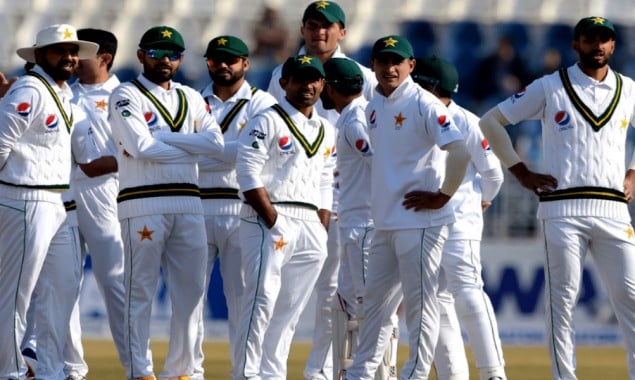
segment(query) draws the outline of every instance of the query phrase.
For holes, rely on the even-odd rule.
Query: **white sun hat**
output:
[[[43,47],[60,43],[71,43],[79,46],[79,59],[86,59],[94,57],[99,49],[99,45],[93,42],[78,40],[76,28],[68,24],[56,24],[44,28],[38,32],[35,45],[28,47],[20,48],[16,50],[17,55],[29,62],[35,63],[35,50]]]

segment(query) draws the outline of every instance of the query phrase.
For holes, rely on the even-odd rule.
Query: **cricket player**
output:
[[[116,75],[110,73],[117,48],[117,39],[111,32],[99,29],[86,28],[77,30],[79,38],[99,44],[98,54],[92,59],[80,60],[75,75],[78,79],[71,87],[74,93],[73,102],[85,112],[86,118],[77,124],[72,136],[73,150],[86,150],[90,148],[96,151],[94,159],[78,158],[79,163],[72,173],[72,185],[75,196],[77,218],[81,237],[91,256],[92,270],[105,303],[111,334],[121,362],[126,366],[126,359],[124,347],[124,295],[123,276],[124,272],[123,245],[117,211],[118,175],[117,148],[108,119],[108,101],[111,93],[120,83]],[[75,351],[81,351],[81,327],[79,323],[72,323],[70,327],[72,340],[76,345]],[[78,376],[85,376],[88,369],[86,365],[70,363]],[[83,264],[87,250],[83,250]]]
[[[235,160],[239,135],[245,126],[258,112],[275,104],[275,99],[266,92],[253,87],[246,81],[245,76],[250,66],[248,46],[240,39],[230,35],[221,35],[210,40],[204,55],[211,81],[201,92],[208,105],[214,118],[218,121],[222,131],[227,155],[231,152],[232,157],[227,157],[226,162],[203,156],[199,162],[199,182],[207,232],[208,261],[207,266],[208,281],[213,268],[214,261],[219,258],[220,269],[228,312],[229,343],[232,362],[235,362],[239,352],[236,342],[236,325],[239,320],[240,301],[245,286],[240,253],[240,240],[238,232],[242,202],[238,194],[239,188],[236,176]],[[203,328],[199,332],[200,346],[201,350],[195,378],[199,377],[203,380],[203,356],[202,352]]]
[[[547,337],[554,379],[576,379],[576,369],[573,309],[578,299],[585,257],[589,251],[605,285],[626,344],[629,379],[635,379],[635,238],[627,204],[631,200],[635,186],[635,161],[627,162],[625,147],[628,126],[635,121],[635,88],[632,80],[612,70],[608,64],[615,48],[615,27],[604,17],[585,17],[575,25],[572,46],[579,60],[573,65],[537,79],[524,89],[495,106],[482,117],[480,125],[497,156],[521,184],[539,197],[537,216],[543,225],[545,250],[545,313]],[[529,119],[538,119],[542,122],[543,166],[544,174],[531,171],[514,150],[505,126]]]
[[[66,220],[66,213],[61,194],[69,188],[71,164],[71,142],[70,135],[74,121],[71,103],[72,93],[66,81],[71,78],[78,61],[95,55],[99,45],[78,39],[75,28],[67,24],[55,24],[38,31],[35,44],[17,50],[17,54],[25,60],[36,64],[32,71],[15,82],[0,103],[0,228],[0,290],[0,333],[4,337],[0,349],[0,378],[11,379],[25,378],[27,368],[20,349],[25,334],[26,312],[34,289],[39,282],[41,290],[38,295],[38,305],[45,313],[35,312],[37,340],[40,344],[40,359],[43,378],[63,375],[63,362],[62,353],[68,332],[69,319],[79,285],[79,263],[72,249],[72,236]]]
[[[412,76],[414,81],[436,96],[446,105],[463,136],[471,156],[466,174],[459,188],[448,204],[454,209],[456,221],[449,226],[448,237],[443,249],[439,298],[441,313],[441,328],[435,354],[434,363],[438,379],[469,380],[469,371],[462,342],[461,327],[465,330],[474,355],[481,380],[506,380],[503,355],[496,319],[490,299],[484,290],[481,272],[480,247],[483,225],[483,213],[491,204],[503,182],[503,172],[499,161],[491,150],[478,125],[478,117],[452,100],[452,94],[457,92],[459,84],[458,72],[453,64],[436,56],[418,58]],[[454,323],[457,314],[460,325]]]
[[[287,370],[287,359],[295,326],[309,298],[326,258],[327,231],[331,205],[334,162],[332,155],[334,145],[333,126],[318,115],[314,107],[324,86],[324,72],[322,63],[315,57],[308,55],[299,55],[288,58],[283,67],[280,83],[287,95],[277,104],[262,112],[250,121],[241,135],[236,168],[241,195],[247,204],[241,209],[240,239],[246,286],[240,313],[241,317],[238,334],[242,354],[239,361],[233,365],[232,374],[233,379],[270,378],[285,379]]]
[[[358,351],[345,379],[372,379],[379,363],[392,328],[391,318],[403,298],[409,346],[409,356],[401,371],[401,379],[426,379],[430,371],[439,329],[439,311],[437,297],[439,271],[442,249],[448,233],[447,225],[454,222],[454,212],[447,203],[458,188],[464,176],[469,159],[469,152],[446,107],[433,95],[414,83],[410,76],[415,64],[413,49],[408,40],[396,34],[378,39],[374,44],[371,55],[371,67],[374,71],[378,82],[375,94],[366,108],[370,140],[374,151],[371,164],[371,213],[376,229],[369,254],[364,301],[364,322],[361,327]]]
[[[149,341],[151,309],[161,267],[165,275],[172,306],[169,349],[160,379],[187,378],[194,374],[197,333],[202,311],[207,265],[207,241],[198,181],[197,163],[201,154],[220,158],[223,153],[222,134],[200,93],[191,88],[172,81],[183,59],[184,42],[180,33],[170,26],[156,26],[147,30],[141,38],[137,55],[144,71],[134,80],[123,83],[112,92],[109,105],[109,118],[115,140],[119,145],[119,180],[118,211],[124,244],[125,310],[124,320],[126,353],[129,363],[126,373],[128,379],[144,380],[155,379]]]
[[[315,288],[316,300],[316,308],[313,341],[313,345],[304,372],[305,379],[318,380],[331,380],[333,371],[332,354],[332,313],[337,287],[339,267],[339,231],[337,227],[338,181],[339,176],[335,175],[335,179],[332,211],[329,231],[328,246],[328,255]],[[298,54],[307,54],[317,57],[323,64],[332,57],[347,58],[340,48],[340,42],[344,40],[347,34],[345,13],[338,3],[331,1],[313,1],[304,10],[300,32],[303,44]],[[282,65],[278,65],[273,71],[268,90],[277,100],[284,99],[285,93],[279,83]],[[364,75],[363,94],[368,100],[372,94],[376,80],[372,72],[366,67],[357,63]],[[325,109],[320,99],[315,106],[319,115],[327,119],[332,125],[336,125],[339,114],[334,110]]]

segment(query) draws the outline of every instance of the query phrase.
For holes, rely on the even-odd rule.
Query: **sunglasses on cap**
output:
[[[149,58],[158,60],[162,59],[166,57],[171,61],[176,61],[180,59],[183,55],[182,51],[173,50],[169,49],[147,49],[143,50]]]
[[[208,57],[206,60],[207,64],[211,67],[215,67],[219,66],[223,63],[227,64],[226,65],[230,66],[237,63],[241,60],[241,57],[234,56],[230,55],[221,55],[223,56],[218,56]]]

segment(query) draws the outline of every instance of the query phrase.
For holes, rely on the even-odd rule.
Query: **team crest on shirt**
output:
[[[278,141],[278,148],[280,152],[282,155],[289,154],[293,154],[295,150],[293,140],[288,136],[282,136]]]
[[[554,119],[555,123],[559,126],[557,131],[564,131],[570,129],[574,128],[573,127],[570,123],[571,118],[569,114],[565,111],[559,111],[555,114]]]
[[[376,114],[375,110],[372,110],[369,117],[369,128],[372,129],[376,128],[377,127],[376,122]]]
[[[31,107],[30,103],[26,102],[22,102],[16,106],[16,112],[21,116],[25,117],[29,115],[31,111]]]
[[[357,141],[356,139],[355,145],[356,149],[364,155],[368,153],[370,149],[370,144],[364,139],[358,139]]]
[[[59,123],[59,119],[58,119],[57,115],[53,114],[49,114],[45,119],[45,125],[47,129],[52,130],[56,129]]]
[[[439,125],[444,131],[448,129],[449,128],[451,124],[450,119],[447,115],[442,115],[438,117],[437,121]]]

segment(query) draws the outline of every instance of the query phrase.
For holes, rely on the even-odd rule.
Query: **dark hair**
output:
[[[107,70],[110,70],[112,66],[117,49],[117,39],[114,34],[108,31],[99,29],[87,28],[77,30],[77,35],[79,40],[90,41],[98,44],[99,46],[98,54],[108,53],[112,55],[113,59],[109,65]]]

